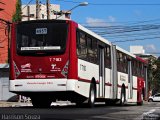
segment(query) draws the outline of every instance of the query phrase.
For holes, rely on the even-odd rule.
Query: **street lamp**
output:
[[[83,2],[79,4],[69,10],[64,13],[63,12],[60,16],[56,17],[56,19],[60,18],[63,14],[68,13],[69,13],[74,9],[80,6],[87,6],[88,4],[88,2]]]

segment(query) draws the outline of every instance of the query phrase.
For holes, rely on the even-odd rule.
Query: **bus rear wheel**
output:
[[[94,107],[96,96],[96,89],[94,83],[91,83],[90,88],[89,97],[88,101],[88,105],[90,108]]]
[[[125,90],[126,89],[122,88],[120,101],[120,105],[123,106],[124,105],[126,100],[125,97]]]

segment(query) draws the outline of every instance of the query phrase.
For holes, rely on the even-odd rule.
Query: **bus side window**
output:
[[[106,46],[105,51],[105,65],[107,68],[111,68],[111,52],[110,54],[111,50],[110,52],[110,46]]]
[[[132,73],[135,77],[136,75],[136,67],[135,60],[132,60]]]
[[[140,76],[140,65],[138,61],[136,62],[137,64],[137,76]]]
[[[77,52],[78,58],[86,60],[87,58],[87,48],[86,39],[86,35],[83,33],[79,31],[79,32],[76,33],[78,34],[77,37],[78,37],[77,40]]]
[[[87,36],[87,61],[92,62],[93,62],[93,56],[92,43],[92,39],[91,38]]]
[[[93,37],[92,42],[92,47],[94,60],[93,63],[97,64],[98,59],[97,46],[97,39],[94,39]]]
[[[95,46],[97,45],[93,45],[97,43],[96,42],[93,37],[87,37],[87,59],[88,57],[87,61],[93,63],[97,64],[95,63],[97,63],[97,51],[96,53],[97,49]]]
[[[117,70],[120,72],[124,71],[123,70],[123,65],[122,64],[123,60],[122,53],[119,51],[117,51]]]
[[[127,55],[125,54],[123,54],[123,71],[124,73],[128,73],[128,64]]]

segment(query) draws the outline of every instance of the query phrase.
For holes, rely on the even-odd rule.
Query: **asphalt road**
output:
[[[159,112],[160,108],[160,103],[146,103],[142,106],[131,105],[121,106],[106,106],[103,104],[99,104],[97,105],[93,108],[88,108],[84,106],[80,107],[77,108],[77,107],[73,105],[67,106],[52,106],[51,108],[45,109],[41,109],[30,107],[25,106],[23,107],[12,107],[0,108],[0,119],[3,120],[140,120],[145,119],[143,120],[148,120],[149,117],[144,117],[144,115],[146,115],[153,116],[155,112],[158,114],[160,114]],[[155,120],[157,119],[153,119],[151,120]]]

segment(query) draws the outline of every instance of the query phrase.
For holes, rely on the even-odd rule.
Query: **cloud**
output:
[[[110,22],[114,22],[117,20],[112,16],[108,16],[107,19],[103,19],[88,17],[86,19],[86,23],[90,26],[111,26],[113,23]]]
[[[86,23],[90,26],[108,26],[108,25],[105,20],[101,19],[88,17],[87,19],[86,17]]]
[[[151,44],[144,46],[144,48],[146,51],[147,52],[156,52],[157,50],[154,44]]]
[[[108,20],[111,22],[115,22],[116,21],[115,17],[111,16],[108,16]]]

